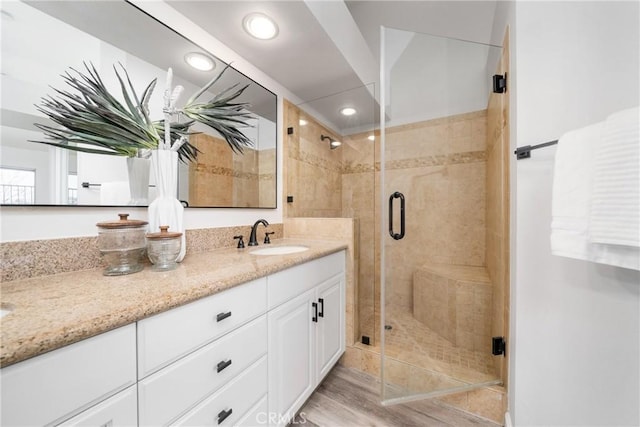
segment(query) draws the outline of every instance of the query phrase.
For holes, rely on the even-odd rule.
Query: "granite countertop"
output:
[[[154,272],[148,267],[141,272],[129,275],[108,277],[102,275],[102,268],[1,283],[0,302],[3,309],[12,311],[0,319],[0,366],[4,367],[147,317],[216,293],[257,278],[345,249],[347,244],[336,241],[324,241],[293,239],[274,240],[271,246],[292,245],[302,245],[310,247],[307,251],[284,255],[259,256],[250,254],[251,248],[242,249],[226,248],[202,253],[188,254],[176,270],[165,272]]]

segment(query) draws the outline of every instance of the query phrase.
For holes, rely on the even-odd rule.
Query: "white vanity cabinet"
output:
[[[78,414],[77,423],[71,420],[68,425],[82,425],[82,411],[93,409],[95,405],[107,400],[128,387],[135,392],[136,376],[136,341],[135,324],[131,324],[47,353],[7,367],[0,370],[0,378],[2,389],[1,426],[31,426],[57,424],[69,420]],[[118,398],[92,412],[96,425],[128,426],[137,421],[135,394],[133,392],[133,401],[129,399],[123,406]],[[128,396],[125,391],[119,397],[125,400]],[[131,401],[134,411],[131,415]]]
[[[270,425],[286,425],[300,408],[345,350],[345,256],[344,251],[268,276],[268,291],[269,311],[268,316],[269,338],[269,391],[268,395],[270,420]]]
[[[0,426],[64,425],[69,426],[149,426],[172,425],[270,426],[287,424],[342,354],[345,346],[345,252],[341,251],[249,282],[122,327],[4,368],[0,372],[2,390]]]

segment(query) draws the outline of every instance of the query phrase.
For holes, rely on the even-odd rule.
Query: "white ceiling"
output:
[[[336,48],[303,1],[181,1],[169,0],[168,3],[178,11],[284,86],[303,100],[307,101],[359,86],[362,84],[340,52]],[[258,40],[248,35],[242,28],[243,17],[252,12],[262,12],[277,21],[279,26],[279,34],[275,39],[268,41]]]
[[[379,62],[379,42],[380,26],[402,29],[445,37],[490,44],[496,1],[351,1],[331,0],[249,1],[213,1],[167,0],[171,6],[277,81],[322,115],[339,131],[344,130],[336,111],[347,102],[344,95],[335,97],[337,103],[331,104],[332,95],[344,92],[356,94],[371,112],[372,99],[365,99],[358,87],[377,81]],[[271,41],[256,40],[242,30],[242,18],[250,12],[262,12],[273,18],[279,25],[279,36]],[[362,57],[363,45],[372,61]],[[354,39],[361,36],[365,43],[358,45]],[[371,113],[369,121],[375,121],[375,115]]]
[[[373,53],[378,57],[380,48],[380,26],[481,43],[490,44],[493,22],[497,1],[457,1],[345,1],[346,5]]]

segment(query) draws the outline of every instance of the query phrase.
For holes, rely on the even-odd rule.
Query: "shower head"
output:
[[[329,141],[329,145],[331,150],[338,148],[342,143],[339,141],[334,139],[329,136],[321,135],[321,141],[323,141],[326,139],[330,140]]]

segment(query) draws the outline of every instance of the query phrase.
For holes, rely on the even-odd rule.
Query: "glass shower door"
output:
[[[491,78],[502,48],[387,28],[383,28],[381,42],[381,138],[380,162],[381,234],[381,338],[383,403],[391,404],[501,383],[496,360],[492,353],[493,286],[486,267],[486,193],[493,190],[486,188],[487,108],[491,87]]]

